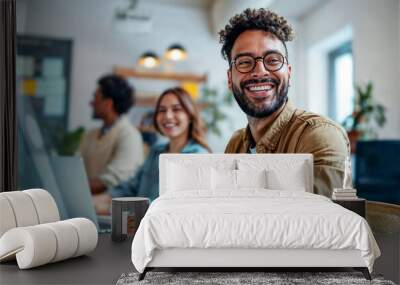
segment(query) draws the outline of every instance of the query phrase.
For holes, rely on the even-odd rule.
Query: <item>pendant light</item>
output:
[[[165,58],[169,59],[167,60],[178,61],[183,60],[187,58],[187,53],[186,51],[181,45],[177,44],[172,44],[167,50],[165,54]]]
[[[149,51],[141,55],[141,56],[139,59],[139,64],[147,68],[153,68],[159,65],[160,64],[160,60],[156,53]]]

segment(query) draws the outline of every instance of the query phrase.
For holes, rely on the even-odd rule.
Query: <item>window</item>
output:
[[[354,81],[353,58],[351,42],[347,42],[328,53],[329,65],[329,88],[328,113],[331,118],[340,123],[353,111],[354,99]]]

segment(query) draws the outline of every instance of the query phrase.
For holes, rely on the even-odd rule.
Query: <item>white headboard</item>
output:
[[[313,158],[312,154],[161,154],[159,160],[159,191],[160,195],[164,194],[167,190],[167,172],[169,161],[178,164],[182,164],[188,167],[193,166],[200,166],[204,167],[208,166],[213,167],[221,167],[222,164],[227,168],[237,169],[238,161],[243,162],[254,167],[254,169],[268,168],[271,169],[277,168],[278,165],[284,165],[287,167],[303,162],[306,175],[305,179],[307,192],[313,193],[313,182],[314,178],[313,173]]]

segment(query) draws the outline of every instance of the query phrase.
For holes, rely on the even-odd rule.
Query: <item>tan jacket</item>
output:
[[[350,152],[350,144],[346,133],[340,125],[328,119],[316,114],[297,109],[288,101],[285,107],[272,124],[269,129],[259,141],[256,145],[256,153],[309,153],[313,154],[314,160],[314,193],[330,197],[334,188],[341,187],[344,174],[344,162],[346,157]],[[226,148],[225,153],[249,153],[250,144],[253,139],[250,132],[249,125],[247,128],[236,131],[231,138]]]
[[[123,114],[107,133],[99,138],[100,129],[93,129],[88,131],[83,137],[78,151],[82,156],[89,179],[94,178],[98,178],[108,187],[117,185],[134,175],[138,169],[142,164],[144,160],[143,141],[140,133],[131,123],[127,117]]]

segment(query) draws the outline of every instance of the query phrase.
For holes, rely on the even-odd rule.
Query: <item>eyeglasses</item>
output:
[[[280,70],[283,66],[285,62],[285,57],[281,54],[277,52],[271,52],[266,54],[262,57],[254,57],[250,55],[238,55],[235,59],[231,61],[231,65],[233,64],[238,72],[243,73],[248,73],[253,71],[255,67],[258,60],[262,60],[265,68],[267,70],[270,72],[274,72]]]

